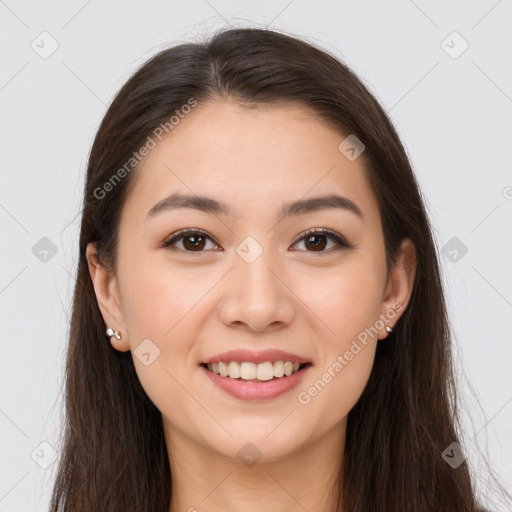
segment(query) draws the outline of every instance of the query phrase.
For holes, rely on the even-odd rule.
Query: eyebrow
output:
[[[198,210],[206,213],[234,217],[234,213],[229,206],[214,199],[206,196],[192,195],[188,195],[180,193],[175,193],[155,204],[147,213],[147,217],[151,218],[163,212],[178,209],[189,208]],[[342,209],[352,212],[362,220],[364,220],[364,216],[360,208],[351,200],[345,197],[334,194],[329,195],[298,200],[284,205],[281,211],[281,217],[287,217],[305,214],[328,209]]]

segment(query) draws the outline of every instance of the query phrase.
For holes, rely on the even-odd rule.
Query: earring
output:
[[[114,331],[112,328],[108,327],[106,331],[106,335],[111,338],[113,336],[118,340],[122,339],[121,338],[121,334],[116,330]]]
[[[392,332],[392,328],[390,326],[386,326],[385,329],[388,333],[391,333]]]

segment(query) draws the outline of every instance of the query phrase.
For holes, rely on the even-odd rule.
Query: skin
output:
[[[406,238],[400,258],[386,281],[384,242],[377,201],[365,176],[363,158],[350,161],[337,149],[344,136],[315,117],[307,107],[292,104],[248,109],[226,99],[197,106],[143,161],[123,210],[120,223],[117,273],[109,272],[98,263],[93,243],[86,249],[90,272],[105,325],[121,331],[122,340],[110,339],[114,350],[131,351],[137,373],[146,392],[161,412],[171,468],[173,493],[169,511],[333,511],[336,498],[334,490],[343,460],[347,415],[361,395],[369,377],[377,343],[388,335],[384,325],[394,326],[405,309],[412,292],[416,266],[415,246]],[[303,356],[314,364],[299,387],[275,399],[253,403],[231,397],[215,386],[199,367],[200,362],[221,352],[239,348],[258,350],[277,348]],[[233,218],[187,209],[168,211],[147,220],[146,213],[160,200],[176,192],[209,196],[228,204],[236,212]],[[358,352],[307,405],[299,402],[297,394],[308,389],[351,345],[358,335],[397,306],[401,307]],[[363,212],[364,221],[348,210],[328,209],[288,218],[279,217],[284,202],[336,193],[354,201]],[[319,250],[298,235],[311,228],[327,228],[344,236],[353,247],[333,250],[338,244],[329,237],[319,239],[329,245]],[[191,227],[208,233],[204,247],[194,251],[190,238],[176,241],[173,248],[161,247],[179,229]],[[253,263],[247,263],[235,250],[248,235],[254,238],[264,251]],[[159,357],[146,367],[133,352],[145,338],[160,350]],[[261,453],[261,459],[249,468],[236,454],[250,441]]]

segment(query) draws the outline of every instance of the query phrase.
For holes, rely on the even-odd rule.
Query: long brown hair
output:
[[[435,246],[423,199],[402,143],[382,107],[354,73],[337,58],[307,42],[276,31],[244,28],[219,31],[204,43],[186,43],[163,50],[147,61],[122,87],[109,108],[96,135],[89,157],[82,213],[78,262],[65,373],[65,396],[66,418],[60,459],[51,502],[51,511],[168,512],[172,492],[171,476],[160,413],[140,385],[130,352],[121,353],[113,349],[105,336],[105,325],[98,307],[86,259],[86,244],[95,241],[101,263],[115,272],[119,217],[134,173],[126,164],[137,150],[191,98],[199,104],[224,97],[247,105],[298,102],[313,109],[321,118],[345,135],[353,134],[365,144],[363,156],[367,175],[379,202],[388,268],[392,267],[403,238],[409,237],[415,245],[418,259],[414,288],[408,307],[385,342],[378,344],[373,369],[362,396],[349,414],[343,468],[339,491],[347,512],[434,511],[474,512],[477,508],[474,487],[466,461],[455,469],[442,458],[443,450],[458,440],[459,423],[451,355],[451,339]],[[123,177],[112,184],[112,176]]]

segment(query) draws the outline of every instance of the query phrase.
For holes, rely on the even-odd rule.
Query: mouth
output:
[[[278,360],[280,361],[269,361],[257,363],[242,361],[230,361],[214,363],[201,363],[201,366],[210,372],[220,377],[237,380],[240,382],[255,383],[262,383],[286,379],[294,375],[302,372],[313,364],[311,363],[303,363]]]

